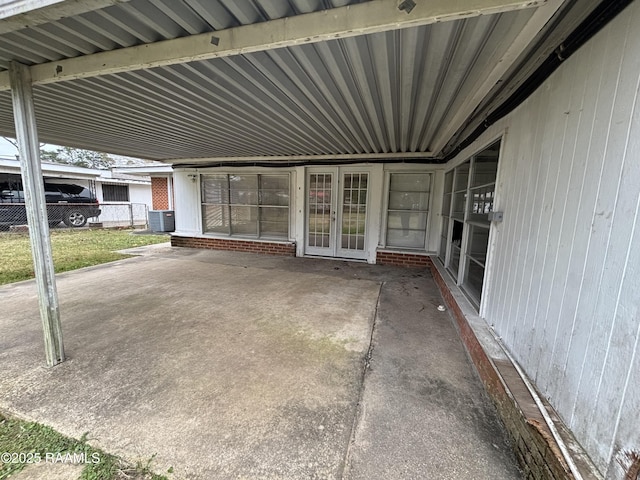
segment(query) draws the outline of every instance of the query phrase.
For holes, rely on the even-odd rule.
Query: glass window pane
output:
[[[231,214],[231,234],[257,236],[258,212],[258,207],[237,206],[233,206],[230,208]]]
[[[498,162],[498,158],[485,158],[475,157],[471,187],[479,186],[495,182],[497,172]]]
[[[285,206],[289,205],[289,175],[260,175],[260,204],[264,205]]]
[[[212,204],[223,204],[228,202],[228,186],[227,175],[202,175],[202,199],[203,203]]]
[[[486,149],[474,157],[473,174],[471,182],[471,187],[473,187],[495,182],[497,174],[498,160],[500,148],[500,142],[497,142]]]
[[[427,213],[411,212],[395,212],[391,211],[388,216],[388,227],[391,228],[403,230],[407,232],[410,230],[420,230],[424,231],[426,229],[427,217]]]
[[[343,206],[341,232],[341,248],[352,250],[364,250],[366,210],[367,188],[367,182],[368,174],[364,173],[345,173],[343,177],[344,181],[343,186]]]
[[[223,206],[215,205],[203,205],[202,212],[203,210],[203,223],[205,232],[230,234],[229,225],[228,206],[224,205]]]
[[[390,181],[390,190],[394,191],[413,192],[429,192],[430,188],[430,174],[406,174],[392,173]]]
[[[485,268],[472,261],[467,258],[466,264],[465,277],[463,284],[464,289],[473,299],[476,303],[476,305],[479,305],[481,297]]]
[[[387,244],[390,246],[402,248],[425,248],[425,231],[409,231],[389,228],[387,236]]]
[[[451,214],[451,217],[455,218],[459,220],[464,220],[464,214],[466,202],[467,195],[466,190],[459,193],[454,194],[453,201],[453,206]]]
[[[453,183],[454,171],[452,170],[445,174],[444,191],[445,193],[449,193],[452,192],[453,188]]]
[[[444,195],[442,213],[442,215],[448,217],[450,216],[451,202],[452,194],[448,193]]]
[[[388,207],[386,244],[392,247],[425,249],[425,243],[429,202],[429,195],[431,175],[427,173],[392,173],[390,177],[389,200]]]
[[[203,228],[204,232],[221,233],[229,235],[262,236],[273,238],[288,238],[289,222],[289,174],[259,175],[228,175],[202,175],[202,200]],[[267,208],[262,211],[258,211],[258,199],[262,199],[262,205],[271,205],[278,208]],[[260,221],[259,213],[265,216]]]
[[[467,255],[471,256],[475,260],[485,266],[489,236],[489,228],[485,228],[473,225],[469,225],[469,243],[467,248],[468,250]]]
[[[450,245],[450,256],[448,268],[450,272],[457,280],[458,274],[461,250],[462,239],[464,227],[464,223],[457,221],[453,221]]]
[[[289,191],[289,177],[288,173],[283,175],[261,175],[261,188],[264,190],[270,190]]]
[[[449,220],[447,217],[443,217],[441,237],[440,242],[440,246],[439,257],[444,265],[446,262],[446,253],[448,237],[448,232]]]
[[[310,183],[309,190],[309,196],[308,203],[310,212],[331,212],[332,192],[332,174],[311,174],[309,178]]]
[[[455,184],[454,191],[466,190],[468,186],[468,180],[470,165],[470,161],[468,161],[463,164],[455,168]]]
[[[448,269],[449,271],[457,280],[458,276],[460,257],[460,248],[452,243],[451,247],[449,264]]]
[[[258,205],[258,175],[229,175],[230,201],[231,204],[240,205]]]
[[[260,204],[270,206],[289,206],[289,195],[288,191],[278,191],[274,190],[272,191],[266,190],[268,191],[262,190],[260,197],[261,201]]]
[[[389,209],[398,210],[420,210],[424,211],[428,210],[428,206],[429,196],[428,192],[423,193],[415,192],[397,192],[391,191],[389,201]]]
[[[288,238],[289,216],[289,210],[285,208],[260,207],[260,233],[261,237]]]

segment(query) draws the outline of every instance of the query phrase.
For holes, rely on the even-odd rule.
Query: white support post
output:
[[[11,61],[9,69],[12,94],[14,118],[19,149],[23,186],[36,280],[42,324],[43,323],[45,351],[47,365],[51,367],[63,362],[65,358],[53,261],[47,214],[45,192],[39,154],[39,148],[30,72],[27,66]]]

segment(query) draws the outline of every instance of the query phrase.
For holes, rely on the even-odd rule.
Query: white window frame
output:
[[[199,206],[200,230],[202,235],[207,237],[220,238],[266,242],[290,242],[295,229],[294,220],[296,202],[294,185],[295,179],[295,173],[290,168],[276,169],[252,169],[220,169],[203,170],[199,172],[198,192]],[[202,193],[202,188],[203,176],[222,175],[228,176],[233,175],[256,175],[260,176],[277,175],[284,175],[288,176],[289,194],[288,217],[288,229],[286,237],[280,237],[258,236],[206,231],[206,226],[203,216],[204,211],[203,208],[204,203]]]
[[[476,221],[470,219],[470,203],[472,199],[472,190],[484,187],[493,183],[493,208],[495,209],[500,163],[504,146],[504,137],[502,136],[491,141],[472,155],[468,156],[454,167],[446,171],[443,179],[444,183],[448,172],[453,172],[451,195],[451,200],[447,217],[448,221],[446,236],[446,249],[443,262],[441,249],[443,245],[439,245],[438,257],[453,280],[477,311],[482,314],[486,288],[490,272],[490,261],[493,248],[493,227],[491,223],[481,225]],[[487,251],[484,266],[483,284],[479,300],[470,294],[464,284],[467,272],[466,260],[470,242],[470,225],[488,229]],[[453,219],[452,214],[455,202],[456,182],[459,168],[468,162],[469,168],[467,180],[463,219],[463,227],[458,268],[456,275],[450,270],[451,256],[451,238],[454,221],[460,221],[460,219]],[[483,185],[479,185],[472,188],[471,184],[474,173],[476,158],[483,152],[500,141],[498,156],[498,166],[494,181]],[[446,189],[443,189],[443,208],[445,203]]]
[[[409,252],[419,252],[423,253],[428,251],[429,240],[434,202],[435,170],[422,170],[414,168],[406,169],[397,169],[390,169],[385,171],[383,204],[381,212],[380,233],[380,239],[379,244],[381,248]],[[425,174],[429,175],[428,209],[425,230],[425,239],[423,247],[403,247],[389,246],[387,241],[388,223],[389,201],[391,181],[391,174]]]

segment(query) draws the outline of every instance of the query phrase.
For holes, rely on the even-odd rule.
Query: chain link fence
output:
[[[98,205],[94,203],[63,203],[47,204],[47,214],[50,228],[74,228],[100,226],[105,228],[122,227],[148,228],[148,205],[141,203],[121,203],[111,202]],[[27,217],[25,203],[0,203],[0,230],[9,231],[26,231]]]
[[[90,223],[95,222],[101,223],[104,228],[114,227],[148,227],[148,205],[141,203],[115,203],[111,202],[100,204],[101,213],[97,219],[91,219]]]

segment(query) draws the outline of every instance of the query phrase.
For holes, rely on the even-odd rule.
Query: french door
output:
[[[308,168],[307,172],[305,253],[309,255],[358,259],[366,259],[367,231],[368,192],[370,172],[366,168],[344,167]]]

